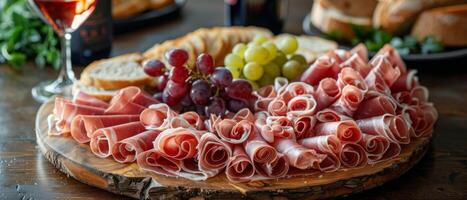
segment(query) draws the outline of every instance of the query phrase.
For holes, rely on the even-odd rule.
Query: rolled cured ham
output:
[[[429,92],[427,88],[423,86],[415,86],[410,92],[410,96],[418,100],[419,103],[424,103],[428,101],[429,96]]]
[[[313,96],[311,95],[302,95],[294,97],[288,102],[287,107],[287,113],[286,113],[289,118],[304,116],[312,116],[316,111],[316,104],[317,104]]]
[[[297,117],[293,119],[293,125],[292,127],[294,128],[296,139],[300,139],[314,136],[315,134],[313,131],[314,127],[316,123],[316,118],[311,116],[300,116],[302,117]]]
[[[289,83],[288,79],[283,77],[277,77],[276,79],[275,77],[274,84],[274,88],[277,94],[279,94],[283,92]]]
[[[333,103],[329,108],[346,115],[349,116],[353,116],[354,112],[358,109],[358,107],[363,100],[364,99],[364,95],[362,91],[358,88],[354,86],[350,85],[346,85],[342,90],[342,94],[341,95],[336,102]]]
[[[231,146],[229,144],[222,141],[215,135],[209,132],[205,132],[201,137],[198,145],[198,149],[199,153],[198,156],[199,168],[205,171],[214,171],[218,173],[226,166],[232,156],[233,151]]]
[[[242,146],[238,145],[237,144],[234,148],[233,153],[231,158],[230,156],[225,172],[228,179],[233,182],[247,182],[252,180],[252,178],[255,174],[255,169],[253,165],[253,163],[248,156]]]
[[[365,150],[359,144],[351,143],[344,143],[342,146],[341,152],[340,152],[339,156],[341,163],[344,167],[351,168],[356,168],[365,166],[367,163],[367,156]]]
[[[411,89],[418,85],[418,77],[416,76],[417,70],[410,70],[409,72],[401,75],[394,83],[391,87],[391,92],[408,91],[413,90]]]
[[[175,128],[171,129],[168,129],[161,132],[158,137],[154,140],[153,144],[155,149],[159,150],[159,152],[168,157],[178,160],[183,160],[193,158],[197,156],[198,150],[198,146],[200,138],[201,133],[195,130],[183,128]]]
[[[319,170],[328,172],[333,171],[337,171],[341,165],[339,157],[336,155],[339,155],[342,147],[340,140],[334,135],[326,135],[322,136],[311,137],[299,140],[298,139],[298,143],[304,146],[304,147],[312,149],[321,154],[325,155],[321,162],[319,162],[318,167]]]
[[[350,53],[353,55],[353,54],[357,54],[365,63],[368,63],[368,51],[366,47],[363,43],[359,43],[358,45],[351,49]]]
[[[337,81],[331,78],[323,78],[319,83],[316,90],[313,95],[314,95],[316,102],[316,110],[319,111],[327,107],[333,103],[341,94],[341,90],[337,85]]]
[[[112,155],[114,159],[118,162],[123,163],[128,163],[136,161],[137,156],[143,152],[153,149],[153,142],[156,137],[160,134],[160,131],[154,130],[149,130],[122,140],[113,145],[112,151]]]
[[[361,130],[363,132],[372,135],[381,135],[391,140],[400,144],[408,144],[410,141],[409,128],[403,118],[389,114],[385,114],[383,115],[370,118],[357,120],[356,122]]]
[[[312,149],[308,149],[301,145],[296,142],[296,140],[283,138],[279,138],[274,141],[273,145],[276,150],[286,156],[288,160],[290,165],[296,168],[301,169],[307,169],[318,168],[318,164],[323,160],[325,156],[316,152],[316,151]]]
[[[286,116],[287,112],[287,104],[285,101],[276,98],[269,103],[268,107],[268,111],[270,115],[277,116]]]
[[[402,73],[398,67],[397,66],[393,66],[387,58],[386,56],[380,55],[379,56],[375,56],[370,63],[374,66],[372,70],[370,71],[369,75],[373,73],[378,74],[382,77],[386,84],[390,87],[395,83]]]
[[[112,98],[109,108],[106,111],[106,113],[113,114],[139,114],[147,107],[154,104],[158,104],[159,102],[148,94],[139,88],[134,86],[130,86],[120,90],[116,96]]]
[[[321,56],[304,72],[300,79],[300,81],[307,83],[311,85],[317,85],[321,79],[328,77],[333,77],[334,75],[333,68],[338,68],[338,64],[335,58],[334,58],[327,56]]]
[[[322,122],[334,122],[339,121],[350,120],[351,118],[345,115],[339,113],[331,109],[327,108],[316,113],[316,117],[317,121]]]
[[[64,133],[69,133],[71,130],[71,124],[74,118],[78,115],[100,115],[104,114],[105,109],[101,108],[75,104],[65,99],[60,98],[56,98],[55,103],[54,113],[55,119],[54,127],[49,131],[49,135],[60,135]]]
[[[149,108],[145,109],[140,115],[140,121],[145,125],[147,129],[151,129],[164,130],[170,127],[170,120],[178,114],[169,108],[168,104],[164,104],[160,103],[162,104],[157,104],[149,106]]]
[[[407,72],[407,68],[405,64],[397,51],[397,50],[390,45],[388,44],[386,44],[378,51],[370,62],[371,62],[377,58],[378,57],[383,56],[387,58],[387,59],[393,66],[398,68],[401,73],[401,74],[405,74]]]
[[[368,87],[369,91],[376,91],[383,94],[387,94],[387,95],[391,94],[391,91],[389,87],[381,75],[377,73],[371,73],[366,76],[365,81]]]
[[[366,152],[368,160],[368,164],[373,164],[378,162],[381,161],[384,155],[388,149],[389,147],[389,141],[386,137],[378,135],[376,135],[362,134],[362,139],[359,144],[363,147]]]
[[[246,108],[239,110],[233,117],[232,119],[238,122],[242,121],[243,120],[250,121],[248,122],[254,123],[255,121],[255,117],[253,113],[247,108]]]
[[[389,96],[383,95],[378,95],[378,96],[367,98],[363,101],[362,102],[357,110],[354,115],[354,118],[357,119],[368,118],[385,114],[392,114],[392,115],[396,114],[396,110],[397,106],[395,101]]]
[[[361,90],[364,95],[368,90],[368,86],[366,84],[364,79],[360,73],[358,73],[355,69],[348,67],[344,67],[338,75],[337,83],[338,87],[342,89],[347,85],[352,85],[356,87]]]
[[[351,68],[358,72],[362,77],[366,77],[371,70],[372,69],[371,65],[370,65],[361,58],[359,54],[353,54],[350,58],[346,60],[338,66],[343,69],[347,67]]]
[[[205,128],[204,123],[202,119],[196,112],[190,111],[191,112],[186,112],[179,115],[179,116],[187,121],[191,126],[192,127],[198,130],[204,130]]]
[[[282,93],[280,93],[280,96],[284,102],[288,103],[292,98],[302,95],[312,95],[314,92],[314,90],[312,86],[301,82],[294,82],[287,85]]]
[[[362,136],[361,132],[355,121],[351,120],[347,120],[343,121],[333,122],[318,123],[315,127],[315,131],[316,135],[320,136],[321,135],[334,135],[338,137],[341,141],[347,142],[356,143],[360,141]]]
[[[137,163],[140,168],[146,171],[153,172],[157,174],[173,177],[176,177],[178,173],[182,171],[181,165],[182,165],[180,160],[177,160],[163,154],[158,150],[154,149],[150,149],[150,150],[143,152],[137,156]]]
[[[71,136],[79,143],[85,143],[89,142],[92,135],[97,129],[104,128],[127,123],[132,122],[139,121],[139,115],[77,115],[73,120],[71,124]]]
[[[233,144],[237,144],[242,143],[251,137],[253,131],[254,133],[255,129],[255,125],[249,121],[245,120],[238,122],[234,120],[230,119],[225,119],[216,124],[215,128],[216,132],[223,141]]]
[[[101,100],[87,94],[83,92],[79,91],[73,96],[73,102],[79,105],[85,105],[89,106],[103,108],[105,109],[110,105],[106,102]]]
[[[295,139],[296,137],[294,130],[295,129],[291,126],[286,125],[282,124],[278,121],[260,126],[260,131],[261,135],[266,141],[271,143],[274,142],[275,138],[286,138]]]
[[[97,156],[101,158],[105,158],[111,155],[113,146],[119,141],[141,133],[145,130],[144,126],[139,122],[133,122],[127,123],[105,128],[97,129],[92,135],[90,142],[90,148],[93,153]]]

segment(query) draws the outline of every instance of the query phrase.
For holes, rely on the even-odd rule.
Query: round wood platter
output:
[[[93,155],[87,144],[79,144],[69,137],[48,136],[47,116],[53,111],[53,100],[41,105],[36,117],[36,135],[39,148],[45,157],[57,168],[66,174],[84,183],[119,194],[140,199],[184,199],[198,197],[209,199],[237,199],[241,198],[256,199],[279,197],[294,199],[320,199],[346,195],[362,191],[382,184],[398,177],[407,171],[419,161],[428,149],[430,138],[417,139],[410,144],[403,146],[401,155],[396,158],[373,165],[368,165],[362,168],[341,170],[334,172],[280,179],[257,181],[246,183],[232,183],[222,174],[204,181],[193,181],[181,178],[175,178],[158,175],[140,170],[136,163],[130,164],[122,164],[115,161],[111,158],[102,159]]]

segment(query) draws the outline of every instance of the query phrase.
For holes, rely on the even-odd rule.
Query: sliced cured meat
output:
[[[255,121],[255,126],[256,126],[259,131],[263,125],[266,125],[267,121],[267,119],[271,116],[269,116],[268,112],[264,111],[259,111],[261,112],[256,112],[255,115],[256,120]]]
[[[263,163],[271,162],[277,158],[277,151],[263,139],[261,135],[256,132],[255,132],[250,140],[247,140],[244,144],[246,153],[249,155],[251,160],[256,162]]]
[[[140,105],[144,107],[148,107],[151,105],[156,104],[161,102],[158,101],[150,95],[139,88],[134,86],[130,86],[120,90],[116,96],[111,100],[111,104],[121,101],[131,102]]]
[[[419,106],[422,112],[423,120],[417,124],[417,129],[416,127],[415,132],[419,132],[417,134],[421,136],[426,137],[431,136],[433,129],[435,123],[438,118],[438,114],[437,111],[431,103],[425,103]]]
[[[341,165],[340,160],[338,156],[340,153],[342,145],[339,139],[334,135],[324,135],[326,136],[321,136],[306,138],[298,141],[298,143],[308,148],[312,149],[321,154],[324,154],[325,156],[322,161],[318,165],[318,169],[321,171],[335,171],[339,169]]]
[[[288,161],[286,156],[282,154],[278,153],[276,158],[272,161],[270,162],[260,163],[254,160],[253,159],[255,170],[259,175],[265,177],[269,179],[276,178],[284,177],[288,172],[289,170],[289,161]]]
[[[401,73],[401,74],[405,74],[407,72],[407,68],[405,64],[397,51],[397,50],[390,45],[388,44],[386,44],[378,51],[370,62],[372,62],[376,57],[383,56],[387,58],[387,59],[393,66],[398,68]]]
[[[194,126],[191,124],[185,119],[179,115],[174,117],[170,119],[169,127],[166,129],[175,128],[184,128],[196,130]],[[164,129],[159,129],[161,128],[157,129],[153,129],[156,130],[165,130]]]
[[[208,131],[213,132],[215,132],[215,128],[216,124],[220,122],[222,120],[220,116],[215,115],[211,115],[208,120],[207,118],[205,121],[205,127],[206,127]]]
[[[85,105],[94,107],[98,107],[106,109],[109,105],[107,102],[101,100],[89,95],[83,92],[79,91],[73,95],[73,102],[79,105]]]
[[[253,113],[247,108],[243,108],[245,109],[242,109],[235,114],[232,119],[238,122],[242,121],[243,120],[250,121],[248,122],[254,123],[255,121],[255,117]]]
[[[413,98],[417,99],[419,103],[423,103],[428,101],[429,96],[429,92],[427,88],[423,86],[415,86],[410,92],[410,96]]]
[[[370,118],[357,120],[356,122],[361,130],[363,132],[372,135],[381,135],[391,140],[400,144],[408,144],[410,141],[409,129],[405,121],[402,117],[396,116],[389,114],[385,114],[383,115]]]
[[[350,52],[352,55],[356,54],[366,63],[368,63],[368,51],[366,47],[363,43],[359,43],[359,44],[350,50]]]
[[[355,143],[360,141],[361,139],[361,132],[355,121],[351,120],[346,120],[344,121],[332,122],[318,123],[315,127],[315,131],[316,135],[333,135],[338,136],[339,140],[347,142],[351,142]]]
[[[140,153],[137,157],[137,163],[140,168],[146,171],[153,172],[158,174],[172,177],[176,177],[178,173],[182,171],[181,165],[182,165],[180,160],[177,160],[163,154],[158,150],[154,149],[150,149],[150,150]]]
[[[354,117],[357,119],[368,118],[385,114],[390,114],[394,115],[396,111],[397,106],[394,100],[389,96],[384,95],[380,95],[370,98],[368,98],[363,101],[362,102],[359,107],[355,113]]]
[[[259,130],[260,130],[261,136],[268,142],[272,143],[276,137],[281,138],[287,138],[294,139],[296,138],[294,130],[295,129],[291,126],[283,126],[282,124],[278,123],[274,123],[266,124],[261,126]]]
[[[343,143],[341,151],[339,155],[339,156],[341,163],[344,167],[351,168],[364,167],[367,163],[367,156],[365,150],[359,144],[351,143]]]
[[[418,77],[416,76],[417,70],[410,70],[409,72],[400,76],[399,77],[394,83],[391,87],[391,92],[408,91],[413,90],[411,89],[418,85]]]
[[[389,145],[387,149],[384,153],[380,160],[381,161],[383,161],[391,159],[400,155],[401,150],[401,146],[397,143],[389,140]]]
[[[302,117],[297,117],[293,119],[293,123],[292,127],[294,128],[296,139],[299,139],[311,137],[315,135],[315,134],[313,131],[314,127],[316,123],[316,118],[312,116],[300,116]]]
[[[268,116],[266,119],[266,124],[279,124],[281,126],[293,126],[293,122],[287,117],[283,116]]]
[[[205,128],[204,123],[202,119],[196,112],[191,111],[180,114],[179,116],[184,119],[194,128],[198,130],[204,130]]]
[[[365,81],[368,87],[369,91],[376,91],[383,94],[391,94],[391,91],[389,87],[381,75],[377,73],[371,73],[366,76]]]
[[[139,122],[129,122],[131,123],[122,124],[110,127],[98,129],[92,135],[90,142],[90,148],[93,153],[97,156],[101,158],[105,158],[111,155],[113,146],[119,141],[141,133],[145,130],[144,126]]]
[[[313,95],[315,99],[317,104],[316,109],[318,111],[329,106],[330,105],[341,95],[341,90],[337,85],[337,81],[331,78],[323,78],[319,83],[316,90]]]
[[[248,156],[242,146],[238,145],[237,144],[234,148],[233,153],[228,162],[225,173],[226,173],[226,176],[230,181],[235,182],[247,182],[252,180],[252,178],[255,174],[255,169],[253,165],[253,163]]]
[[[281,98],[287,103],[293,98],[302,95],[312,95],[314,92],[314,90],[312,86],[308,84],[300,82],[294,82],[287,85],[287,86],[282,93],[280,93]]]
[[[419,104],[414,102],[412,97],[409,91],[400,91],[402,92],[393,93],[392,96],[396,101],[399,107],[403,107],[403,104],[408,105]]]
[[[301,77],[300,81],[307,83],[311,85],[317,85],[321,79],[328,77],[333,77],[334,75],[333,68],[338,68],[338,64],[336,61],[336,59],[328,56],[321,56],[305,71]]]
[[[379,56],[375,56],[369,64],[373,65],[373,69],[370,71],[369,75],[373,73],[379,74],[383,79],[388,86],[390,87],[395,83],[402,73],[398,67],[391,64],[389,60],[388,60],[386,56],[381,55]]]
[[[173,129],[168,129],[161,132],[158,137],[154,141],[154,148],[160,151],[160,152],[168,157],[178,160],[182,160],[196,157],[198,152],[198,146],[201,133],[191,129],[181,128],[171,128]]]
[[[363,93],[367,93],[368,87],[365,82],[364,78],[354,69],[349,67],[344,67],[338,75],[337,83],[338,87],[342,89],[347,85],[352,85],[360,89]]]
[[[170,123],[171,119],[177,115],[177,113],[171,110],[169,106],[165,104],[160,103],[160,104],[151,105],[151,106],[143,111],[140,116],[140,121],[145,125],[147,129],[153,129],[164,130],[168,128],[169,128]]]
[[[288,102],[287,107],[287,113],[286,113],[289,118],[304,116],[311,116],[315,113],[316,109],[316,104],[317,104],[313,96],[311,95],[301,95],[299,96],[294,97]]]
[[[274,84],[274,88],[277,94],[279,94],[283,92],[289,83],[288,79],[283,77],[277,77],[276,79],[275,77]]]
[[[268,106],[268,111],[270,115],[277,116],[286,116],[287,112],[287,103],[284,101],[280,99],[275,99],[271,101]]]
[[[278,138],[274,141],[273,145],[276,150],[286,156],[288,160],[290,165],[296,168],[301,169],[305,169],[318,168],[318,163],[320,163],[325,156],[322,154],[318,154],[314,149],[308,149],[301,145],[296,142],[296,140],[283,138]]]
[[[120,100],[118,101],[112,101],[109,107],[107,108],[106,113],[107,114],[140,114],[146,107],[143,106],[129,101]]]
[[[336,76],[339,71],[341,69],[337,66],[342,63],[350,57],[351,55],[349,52],[342,49],[337,49],[333,50],[330,50],[324,55],[332,58],[336,61],[338,65],[333,69],[335,73]]]
[[[358,108],[358,107],[363,100],[364,96],[362,91],[356,87],[351,85],[347,85],[343,88],[341,96],[337,99],[337,101],[333,103],[330,107],[332,109],[348,116],[353,116],[353,114]]]
[[[216,171],[217,174],[224,168],[231,157],[233,152],[232,148],[229,144],[222,141],[215,135],[213,133],[207,132],[201,136],[200,141],[198,145],[198,149],[199,153],[197,159],[199,163],[199,168],[205,171]]]
[[[269,85],[265,86],[256,91],[253,92],[254,95],[259,98],[275,98],[277,95],[276,91],[273,85]],[[279,86],[277,87],[281,87],[283,86]]]
[[[180,177],[195,181],[203,181],[218,174],[220,172],[217,170],[213,170],[201,169],[198,160],[194,158],[188,158],[190,159],[185,159],[181,161],[181,164],[182,172],[177,173],[177,176]]]
[[[222,140],[232,144],[238,144],[242,143],[252,136],[253,133],[256,129],[254,124],[249,121],[245,120],[239,121],[241,122],[236,122],[235,120],[225,119],[219,123],[216,130],[218,135]]]
[[[388,149],[389,147],[389,140],[385,137],[380,135],[376,135],[362,134],[362,139],[359,144],[363,147],[367,154],[368,162],[368,164],[373,164],[378,162],[381,161],[381,160]]]
[[[153,142],[160,133],[160,131],[154,130],[149,130],[122,140],[117,142],[112,149],[112,155],[114,159],[118,162],[123,163],[128,163],[136,161],[137,156],[143,152],[153,149]]]
[[[351,118],[345,115],[339,113],[331,109],[327,108],[324,109],[316,113],[316,117],[317,121],[322,122],[331,122],[342,121],[351,119]]]
[[[55,104],[55,108],[54,112],[56,122],[55,123],[55,130],[49,131],[49,135],[60,135],[64,133],[69,133],[71,130],[71,124],[73,119],[78,115],[100,115],[104,114],[105,109],[101,108],[75,104],[67,100],[63,99],[57,98]]]
[[[139,121],[139,115],[79,115],[73,118],[71,125],[71,136],[79,143],[85,143],[89,142],[92,135],[97,129],[114,126],[116,125],[123,124],[131,122]]]

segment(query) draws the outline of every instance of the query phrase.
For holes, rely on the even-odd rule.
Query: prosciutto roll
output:
[[[338,68],[338,64],[335,58],[334,58],[327,56],[321,56],[304,72],[300,79],[300,81],[307,83],[311,85],[317,85],[321,79],[328,77],[333,77],[334,75],[333,68]]]
[[[342,147],[340,140],[334,135],[326,135],[324,136],[319,136],[307,138],[298,141],[298,143],[304,146],[304,147],[312,149],[321,154],[324,154],[325,156],[322,161],[318,165],[318,169],[321,171],[329,172],[333,171],[337,171],[341,165],[339,157],[336,155],[339,155]]]
[[[170,120],[178,114],[169,108],[168,104],[164,104],[160,103],[162,104],[157,104],[149,106],[149,108],[145,109],[140,115],[140,121],[145,125],[147,129],[151,129],[164,130],[170,127]]]
[[[104,128],[127,123],[132,122],[139,121],[139,115],[77,115],[73,120],[71,124],[71,136],[79,143],[85,143],[89,142],[92,135],[97,129]]]
[[[371,73],[366,76],[365,81],[368,87],[369,91],[376,91],[383,94],[387,94],[387,95],[391,94],[391,91],[389,87],[381,75],[377,73]]]
[[[252,180],[252,178],[255,174],[255,167],[254,169],[253,163],[248,156],[242,146],[238,145],[237,144],[234,148],[233,152],[233,156],[229,158],[225,172],[228,179],[233,182],[247,182]]]
[[[177,160],[163,154],[158,150],[154,149],[150,149],[150,150],[143,152],[137,156],[137,163],[140,168],[146,171],[153,172],[157,174],[173,177],[176,177],[182,170],[181,165],[182,165],[180,160]]]
[[[354,112],[358,109],[358,107],[363,100],[364,99],[364,95],[362,91],[358,88],[354,86],[350,85],[346,85],[342,90],[342,93],[339,99],[330,106],[330,108],[336,111],[346,115],[349,116],[353,116]]]
[[[354,118],[357,119],[368,118],[385,114],[392,114],[392,115],[396,114],[396,110],[397,106],[394,100],[389,96],[383,95],[373,97],[363,100],[359,107],[355,113]]]
[[[105,109],[101,108],[75,104],[65,99],[60,98],[56,98],[55,103],[54,112],[55,120],[54,126],[50,127],[49,135],[60,135],[64,133],[69,133],[71,130],[71,124],[74,118],[78,115],[100,115],[104,114]]]
[[[403,74],[407,73],[407,68],[405,64],[397,51],[397,50],[390,45],[388,44],[386,44],[378,51],[370,62],[373,62],[377,57],[384,56],[391,64],[392,65],[398,68],[402,75]]]
[[[339,65],[339,67],[343,69],[344,68],[348,67],[353,69],[359,73],[362,77],[366,77],[371,70],[372,69],[371,65],[370,65],[361,58],[360,55],[355,53],[356,54],[352,54],[349,59],[345,60],[344,62]]]
[[[153,149],[153,142],[156,137],[160,134],[160,131],[154,130],[149,130],[122,140],[117,142],[112,149],[112,155],[114,159],[118,162],[123,163],[128,163],[136,161],[137,156],[143,152],[148,150]]]
[[[97,156],[101,158],[105,158],[111,155],[113,146],[119,141],[141,133],[145,130],[144,126],[139,122],[129,122],[131,123],[122,124],[110,127],[98,129],[92,135],[90,142],[90,148],[93,153]]]
[[[419,103],[423,103],[428,102],[429,94],[429,92],[427,88],[423,86],[415,86],[410,92],[410,96],[418,100]]]
[[[389,141],[386,137],[378,135],[376,135],[362,134],[362,139],[359,144],[363,147],[367,154],[368,162],[368,164],[373,164],[378,162],[381,161],[384,155],[388,149],[389,147]]]
[[[73,102],[79,105],[84,105],[106,109],[109,105],[108,103],[99,99],[89,95],[83,92],[79,91],[73,96]]]
[[[139,88],[134,86],[130,86],[123,89],[119,91],[117,95],[111,100],[110,105],[106,112],[112,114],[138,114],[142,112],[145,108],[151,105],[159,103],[160,102],[150,96],[150,95],[143,91]]]
[[[318,154],[314,149],[308,149],[303,146],[299,144],[295,140],[283,138],[279,138],[274,141],[273,145],[278,151],[286,156],[288,160],[290,165],[296,168],[301,169],[307,169],[318,168],[317,165],[326,157],[322,154]]]
[[[312,86],[301,82],[294,82],[287,85],[282,93],[280,93],[280,97],[287,103],[293,98],[302,95],[310,95],[314,93],[314,90]]]
[[[363,43],[359,43],[359,44],[350,50],[350,52],[353,56],[353,54],[357,54],[365,63],[368,63],[368,51],[366,47]]]
[[[318,123],[315,127],[315,131],[316,135],[320,136],[321,135],[334,135],[338,137],[340,141],[347,142],[356,143],[360,141],[362,136],[361,132],[355,121],[351,120],[346,120],[344,121],[320,123]]]
[[[270,115],[277,116],[286,116],[288,107],[286,102],[280,99],[276,98],[269,103],[268,107],[268,111]]]
[[[365,150],[359,144],[351,143],[344,143],[342,146],[341,152],[340,152],[339,156],[341,163],[344,167],[351,168],[356,168],[365,166],[367,163],[367,156]]]
[[[162,154],[170,158],[178,160],[183,160],[193,158],[197,156],[198,150],[198,146],[200,138],[201,133],[197,131],[189,129],[183,128],[174,128],[172,129],[168,129],[161,132],[158,137],[154,140],[153,144],[155,149],[159,150]]]
[[[274,88],[277,94],[279,94],[283,92],[289,83],[287,78],[281,77],[277,77],[276,79],[275,77],[274,84]]]
[[[296,137],[294,130],[294,128],[290,126],[284,126],[279,123],[273,123],[269,124],[266,124],[262,126],[261,125],[260,131],[261,135],[266,141],[270,143],[274,142],[275,138],[284,138],[295,139]]]
[[[208,171],[214,171],[218,173],[224,168],[231,157],[233,152],[232,148],[229,144],[222,141],[215,135],[209,132],[205,132],[201,137],[198,146],[199,153],[198,156],[199,166],[201,170]]]
[[[216,125],[215,129],[217,134],[223,141],[233,144],[238,144],[242,143],[248,139],[252,134],[255,130],[255,125],[247,120],[243,120],[239,122],[234,121],[236,120],[229,119],[225,119],[216,124]]]
[[[316,90],[313,95],[314,95],[316,102],[316,110],[319,111],[325,108],[326,108],[334,102],[341,94],[341,90],[337,85],[337,81],[331,78],[323,78],[319,83]]]
[[[316,123],[316,118],[311,116],[302,116],[293,119],[293,125],[292,127],[294,128],[296,139],[300,139],[314,136],[315,132],[314,134],[313,130]]]
[[[253,113],[247,108],[246,108],[239,110],[233,117],[232,119],[238,122],[242,121],[243,120],[250,121],[248,122],[254,123],[255,121],[255,117]]]
[[[408,91],[413,90],[411,89],[418,85],[418,77],[416,76],[417,70],[410,70],[408,73],[404,74],[401,75],[394,83],[391,87],[391,92]]]
[[[365,82],[364,78],[355,70],[353,68],[347,67],[342,69],[340,73],[338,75],[337,83],[338,87],[342,89],[347,85],[352,85],[360,89],[363,93],[364,94],[368,91],[368,87]]]
[[[327,108],[316,113],[316,117],[317,121],[322,122],[335,122],[339,121],[350,120],[351,118],[345,115],[339,113],[331,109]]]
[[[204,130],[205,128],[204,123],[200,116],[195,112],[191,111],[180,114],[179,116],[185,120],[190,124],[190,126],[198,130]]]
[[[402,73],[398,67],[391,64],[389,60],[388,60],[386,56],[381,55],[379,56],[375,56],[370,63],[370,64],[374,66],[372,70],[371,70],[369,74],[375,73],[380,75],[388,86],[390,87],[395,83]]]
[[[410,141],[409,128],[407,124],[403,118],[389,114],[385,114],[383,115],[370,118],[357,120],[356,122],[361,130],[363,132],[372,135],[380,135],[386,137],[390,140],[396,142],[400,144],[408,144]]]
[[[311,116],[315,113],[316,109],[316,104],[317,104],[313,96],[311,95],[301,95],[299,96],[294,97],[288,102],[287,107],[287,113],[286,113],[289,118],[304,116]]]

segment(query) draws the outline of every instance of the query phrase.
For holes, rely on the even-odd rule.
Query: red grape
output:
[[[187,107],[193,105],[193,103],[189,94],[187,94],[181,99],[180,103],[182,106]]]
[[[205,113],[208,117],[212,114],[219,115],[217,116],[222,116],[224,115],[226,110],[226,106],[224,101],[222,98],[218,97],[213,97],[211,101],[211,104],[205,108]]]
[[[162,94],[162,96],[163,102],[170,106],[174,106],[178,104],[179,103],[179,99],[175,98],[176,97],[171,96],[167,90],[163,90],[165,91]]]
[[[165,75],[158,77],[159,81],[158,79],[157,84],[156,86],[157,90],[161,91],[164,90],[165,86],[166,87],[168,80],[168,76],[166,75]]]
[[[232,76],[231,72],[228,69],[224,68],[216,68],[210,78],[213,83],[217,86],[221,87],[225,87],[229,86],[232,82],[233,77]]]
[[[203,53],[198,56],[196,63],[198,70],[202,73],[206,75],[212,74],[214,70],[214,61],[211,55]]]
[[[209,99],[212,94],[211,88],[208,82],[200,79],[193,82],[192,87],[190,94],[190,96],[194,104],[201,105],[206,105],[209,101]]]
[[[187,61],[189,56],[187,52],[185,50],[181,49],[173,49],[165,53],[166,58],[170,65],[174,66],[175,67],[183,67],[183,66]]]
[[[189,72],[187,68],[183,67],[173,67],[170,71],[169,78],[173,81],[179,83],[185,84],[186,81],[189,77]]]
[[[240,100],[232,99],[228,101],[228,109],[232,112],[237,112],[242,109],[248,107],[248,103],[243,100]]]
[[[188,86],[186,84],[182,84],[175,82],[171,80],[169,80],[167,84],[167,87],[163,90],[166,91],[173,97],[180,99],[186,94],[188,90]]]
[[[229,97],[240,100],[246,100],[250,98],[252,94],[251,94],[253,91],[251,84],[247,81],[245,80],[240,79],[233,81],[227,88],[227,93]]]
[[[144,62],[143,67],[144,72],[148,75],[153,77],[160,76],[164,73],[165,68],[165,64],[158,60],[148,60]]]

